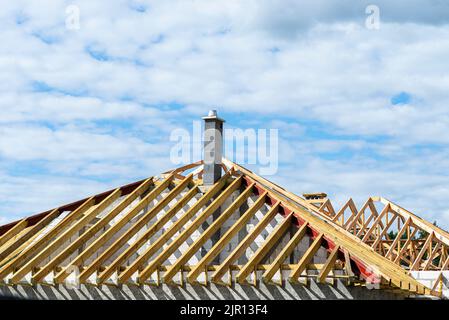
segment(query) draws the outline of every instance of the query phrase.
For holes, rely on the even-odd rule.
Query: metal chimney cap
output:
[[[225,120],[218,117],[217,112],[217,110],[210,110],[208,114],[209,115],[202,118],[204,120],[214,120],[218,121],[225,122]]]

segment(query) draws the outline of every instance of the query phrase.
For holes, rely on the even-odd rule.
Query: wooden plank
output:
[[[55,267],[63,261],[78,248],[89,241],[97,232],[103,228],[114,218],[133,202],[136,198],[142,195],[150,186],[153,182],[153,178],[149,178],[136,187],[135,190],[124,199],[108,213],[69,245],[42,268],[35,276],[35,281],[38,281],[44,277]],[[101,211],[101,208],[97,208],[96,211]]]
[[[24,245],[31,239],[32,239],[56,217],[61,213],[56,209],[52,212],[51,212],[37,223],[26,230],[28,231],[13,243],[6,248],[2,249],[4,250],[0,252],[0,267],[6,263],[4,260],[8,259],[9,261],[11,255],[15,257],[24,249]]]
[[[359,231],[358,233],[357,231],[357,236],[363,238],[364,234],[365,231],[366,233],[366,227],[370,225],[371,220],[376,219],[379,217],[379,213],[378,213],[373,201],[372,201],[368,203],[368,206],[371,212],[371,214],[366,218],[364,223],[361,227]],[[380,219],[379,224],[381,224],[382,223]]]
[[[184,196],[159,219],[153,224],[131,245],[122,253],[99,275],[97,279],[97,283],[104,283],[108,277],[110,277],[115,271],[119,270],[120,266],[135,253],[157,232],[173,217],[175,216],[178,211],[188,204],[199,191],[198,184],[195,184]]]
[[[324,213],[330,217],[331,218],[335,216],[335,214],[336,214],[331,202],[329,199],[326,199],[324,203],[320,206],[318,210],[323,213]],[[327,213],[326,211],[325,209],[327,209]]]
[[[120,189],[117,189],[113,192],[99,204],[94,209],[85,211],[85,215],[72,225],[30,260],[10,278],[10,283],[18,283],[27,273],[31,271],[33,267],[36,267],[50,255],[54,252],[74,235],[84,227],[95,217],[104,210],[118,198],[121,193]],[[37,274],[32,277],[34,283],[44,278],[52,269],[47,267],[44,268]]]
[[[27,227],[28,224],[26,219],[22,219],[13,227],[7,231],[4,235],[0,237],[0,247],[7,242],[12,238],[18,234]]]
[[[181,167],[176,168],[165,172],[162,174],[168,174],[173,173],[173,174],[182,172],[188,170],[192,169],[199,166],[203,164],[203,160],[202,160],[189,164],[185,165]]]
[[[338,257],[338,253],[341,247],[337,246],[331,251],[331,252],[326,261],[317,278],[317,281],[321,283],[325,283],[326,278],[331,270],[335,267],[335,263]]]
[[[116,189],[112,189],[96,195],[94,196],[79,200],[72,203],[61,206],[26,218],[27,222],[28,222],[28,226],[33,226],[39,222],[44,218],[50,214],[55,211],[59,211],[61,213],[66,211],[71,212],[75,210],[89,199],[94,197],[95,202],[98,203],[108,196],[108,195]],[[120,188],[122,192],[122,195],[126,195],[132,191],[135,187],[145,180],[141,180],[133,183],[122,186]],[[0,235],[2,235],[20,221],[16,221],[10,223],[6,225],[0,226]]]
[[[220,229],[223,224],[235,211],[241,207],[244,202],[246,202],[253,190],[255,183],[252,183],[247,187],[227,209],[202,233],[198,239],[196,239],[186,252],[182,254],[172,266],[167,270],[166,277],[175,272],[180,269],[210,238],[214,234]]]
[[[315,238],[313,242],[299,261],[297,265],[290,275],[289,280],[293,282],[296,282],[299,277],[313,258],[316,252],[317,252],[321,245],[323,237],[322,233]]]
[[[232,193],[240,187],[242,182],[242,177],[240,176],[233,181],[225,190],[221,192],[219,196],[204,210],[174,239],[172,241],[154,260],[152,260],[144,270],[140,272],[139,279],[143,282],[150,277],[153,272],[181,246],[183,242],[187,240],[192,234],[196,230],[230,197]],[[176,274],[177,270],[170,269],[167,273],[164,274],[163,278],[165,282],[170,282],[173,276]]]
[[[246,235],[246,236],[238,245],[218,267],[218,268],[212,276],[211,281],[217,283],[221,283],[221,279],[230,268],[232,263],[236,261],[254,241],[257,237],[266,227],[279,211],[279,206],[280,202],[276,202],[258,223],[251,232]]]
[[[127,230],[110,246],[103,251],[94,261],[81,272],[79,276],[79,282],[84,283],[103,263],[123,246],[145,226],[152,219],[173,200],[187,187],[194,176],[190,175],[179,184],[145,213]],[[162,193],[167,188],[162,188],[156,197]],[[172,173],[169,177],[175,176]]]
[[[448,255],[441,268],[442,272],[444,270],[447,270],[449,266],[449,255]]]
[[[138,269],[144,263],[156,252],[181,228],[210,200],[224,187],[232,172],[230,170],[219,180],[194,204],[167,230],[165,232],[162,236],[145,250],[128,268],[119,275],[118,279],[119,283],[125,283]]]
[[[399,231],[397,237],[396,237],[391,245],[391,246],[385,255],[386,258],[388,258],[391,256],[394,249],[398,244],[400,241],[402,236],[407,230],[410,225],[411,221],[411,218],[408,218],[402,227]]]
[[[166,189],[173,179],[173,175],[167,177],[155,188],[150,192],[137,204],[118,221],[113,225],[104,233],[84,250],[72,261],[70,265],[64,268],[58,273],[54,279],[54,283],[62,283],[69,276],[73,269],[73,267],[81,268],[82,264],[89,258],[108,241],[135,216],[140,212],[164,190]]]
[[[223,161],[258,182],[274,191],[269,191],[269,199],[278,198],[282,198],[282,207],[293,212],[295,217],[299,220],[308,222],[314,232],[327,234],[325,240],[346,249],[350,252],[350,258],[360,271],[362,277],[369,277],[372,273],[367,266],[374,266],[378,275],[386,279],[391,280],[392,285],[398,286],[402,282],[411,283],[419,288],[424,292],[431,292],[428,288],[419,284],[415,279],[404,273],[403,269],[391,261],[374,252],[370,247],[355,236],[347,232],[343,232],[338,226],[333,223],[329,223],[329,219],[324,220],[319,217],[325,217],[324,213],[319,213],[315,206],[307,204],[307,201],[303,200],[299,197],[272,183],[267,180],[256,175],[250,171],[224,158]],[[373,204],[369,209],[377,213]],[[305,210],[305,207],[311,211]]]
[[[238,283],[243,284],[246,282],[246,279],[249,275],[268,253],[271,249],[285,234],[288,229],[292,225],[292,221],[293,213],[290,213],[283,221],[276,226],[276,227],[265,240],[263,244],[258,248],[254,254],[242,268],[237,275],[236,279]]]
[[[276,184],[264,178],[253,173],[252,171],[225,158],[224,157],[223,162],[228,166],[237,169],[244,174],[254,180],[258,182],[269,190],[273,190],[277,193],[284,195],[284,197],[283,202],[291,204],[291,200],[292,200],[304,207],[308,209],[316,216],[322,217],[326,217],[326,215],[318,210],[318,208],[311,204],[303,198],[297,195],[290,192]]]
[[[373,232],[378,226],[381,222],[382,218],[388,213],[390,209],[389,205],[385,206],[381,213],[377,217],[371,226],[366,233],[365,233],[363,238],[362,239],[363,242],[367,241]]]
[[[293,251],[299,243],[303,238],[306,233],[308,228],[308,224],[304,223],[295,233],[289,241],[284,247],[271,264],[269,268],[263,275],[263,280],[267,283],[269,283],[282,264],[285,260]]]
[[[191,283],[195,283],[196,279],[201,271],[204,270],[205,266],[211,262],[222,250],[227,243],[232,240],[232,239],[237,233],[258,210],[263,206],[265,202],[266,192],[263,192],[258,198],[252,206],[235,222],[231,228],[229,228],[225,234],[221,236],[219,240],[208,252],[198,263],[194,268],[188,275],[188,281]]]
[[[433,250],[428,258],[428,259],[424,266],[424,271],[427,271],[431,265],[433,260],[435,259],[436,254],[440,249],[442,244],[440,243],[442,242],[438,242],[434,249]]]
[[[343,227],[350,232],[353,231],[354,235],[356,232],[355,233],[357,225],[357,224],[367,208],[372,200],[370,197],[364,204],[360,210],[358,211],[356,215],[349,219],[347,221]],[[363,227],[363,222],[362,225]],[[354,230],[352,229],[355,228]]]
[[[49,241],[57,236],[61,230],[63,230],[68,226],[74,221],[81,217],[85,211],[89,209],[94,203],[94,198],[92,197],[88,199],[75,210],[70,213],[47,233],[29,247],[23,251],[17,256],[12,260],[5,265],[0,269],[0,279],[3,278],[15,269],[19,268],[31,258],[39,252]]]
[[[352,269],[350,255],[349,257],[349,253],[345,248],[344,250],[345,264],[344,266],[346,273],[349,277],[353,277],[354,275],[354,273]]]
[[[415,228],[408,239],[406,241],[403,246],[398,253],[395,259],[394,258],[394,263],[398,263],[400,264],[402,257],[403,252],[407,250],[409,246],[412,241],[412,240],[418,229],[416,228]]]
[[[378,201],[384,204],[389,204],[392,210],[399,214],[406,219],[411,218],[414,225],[418,226],[421,229],[425,231],[429,234],[433,232],[436,239],[442,242],[449,247],[449,233],[442,229],[423,219],[409,211],[403,208],[389,200],[382,197],[378,197]]]
[[[352,213],[351,217],[349,219],[358,213],[352,198],[350,198],[342,207],[332,219],[333,222],[338,223],[338,220],[341,218],[341,223],[339,223],[342,226],[346,225],[345,224],[344,217],[344,213],[348,207],[349,207]]]
[[[371,246],[374,250],[379,244],[381,240],[382,242],[382,237],[386,234],[388,230],[392,225],[398,218],[398,217],[395,212],[394,214],[394,218],[391,219],[386,225],[379,234],[376,239]],[[398,236],[399,238],[399,235]]]
[[[410,270],[419,270],[420,264],[421,264],[421,260],[426,250],[432,245],[432,242],[434,235],[433,231],[431,234],[429,234],[428,238],[427,238],[425,243],[421,249],[418,255],[415,259],[414,262],[411,267]]]

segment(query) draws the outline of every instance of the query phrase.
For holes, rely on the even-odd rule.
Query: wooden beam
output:
[[[368,230],[362,239],[363,242],[367,241],[372,233],[378,226],[381,222],[382,218],[388,213],[390,209],[389,205],[388,205],[386,206],[385,206],[381,213],[379,215]]]
[[[297,229],[295,233],[284,247],[280,253],[279,253],[271,264],[268,270],[267,269],[263,275],[264,282],[269,283],[282,264],[285,260],[293,251],[299,243],[303,238],[306,233],[308,228],[308,224],[304,223],[299,229]]]
[[[407,220],[411,216],[413,224],[417,226],[428,233],[434,233],[434,237],[445,244],[445,245],[449,246],[449,233],[446,231],[440,228],[425,220],[405,209],[382,197],[378,197],[378,201],[384,204],[390,204],[391,209],[399,214]]]
[[[276,226],[276,227],[265,240],[263,244],[258,248],[254,254],[242,268],[239,272],[236,277],[237,282],[241,284],[245,283],[248,276],[254,269],[262,260],[266,256],[270,250],[285,234],[288,229],[292,225],[292,221],[293,213],[291,213],[285,217],[283,221]]]
[[[4,244],[9,240],[17,235],[23,230],[27,227],[28,224],[26,219],[23,219],[20,221],[10,229],[2,236],[0,238],[0,247]]]
[[[296,282],[299,277],[301,274],[306,268],[320,247],[323,238],[323,234],[321,232],[314,240],[303,256],[302,256],[294,270],[292,270],[292,271],[289,278],[291,282]]]
[[[243,203],[247,201],[254,188],[254,182],[248,186],[226,210],[214,221],[212,223],[194,242],[185,253],[182,254],[172,265],[167,271],[164,276],[165,281],[170,281],[175,273],[201,248],[208,239],[220,229],[223,224],[237,209],[241,207]]]
[[[337,223],[341,216],[341,223],[339,223],[342,226],[346,225],[345,224],[344,218],[344,214],[347,208],[349,207],[352,213],[351,217],[349,219],[358,213],[352,198],[350,198],[342,207],[332,219],[333,222]]]
[[[449,255],[448,255],[441,268],[442,271],[446,270],[447,268],[448,270],[449,264]]]
[[[335,263],[338,257],[338,253],[340,249],[340,247],[339,246],[335,246],[333,250],[332,250],[318,276],[317,281],[321,283],[325,283],[326,278],[331,270],[335,267]]]
[[[410,225],[411,221],[411,218],[408,218],[402,227],[399,231],[397,237],[396,237],[391,245],[391,246],[385,255],[386,258],[389,258],[391,255],[394,249],[398,244],[400,241],[403,234],[406,233],[407,229]]]
[[[442,242],[438,242],[434,249],[433,249],[428,257],[428,259],[424,266],[424,269],[422,270],[426,271],[428,270],[432,263],[432,262],[435,258],[436,253],[440,250],[442,244],[440,243]]]
[[[188,239],[195,230],[196,230],[230,197],[232,193],[240,187],[242,182],[242,177],[240,176],[233,181],[208,207],[199,214],[191,224],[187,227],[153,260],[152,260],[144,270],[139,273],[139,281],[145,282],[157,268],[177,250],[182,243]],[[170,282],[172,277],[178,272],[172,269],[163,276],[165,282]]]
[[[386,225],[379,234],[376,239],[371,246],[374,250],[377,247],[382,239],[382,237],[386,234],[388,230],[392,225],[398,218],[397,214],[393,212],[394,216]],[[398,236],[399,238],[399,233]],[[388,216],[388,213],[387,214]]]
[[[26,218],[27,222],[28,222],[28,226],[33,226],[49,215],[51,213],[55,211],[59,211],[60,213],[67,212],[71,212],[75,210],[86,201],[92,197],[87,197],[89,198],[82,199],[69,204],[64,205],[53,209],[42,212]],[[120,187],[121,191],[122,191],[122,195],[126,195],[132,191],[136,186],[143,182],[143,180],[126,185]],[[112,192],[116,189],[112,189],[96,195],[94,197],[96,203],[101,202],[105,198]],[[20,221],[16,221],[10,223],[6,225],[0,226],[0,235],[2,235]]]
[[[251,232],[246,235],[246,236],[238,245],[218,267],[218,268],[212,276],[211,281],[217,283],[221,283],[221,279],[230,268],[232,263],[237,260],[254,241],[257,237],[266,227],[279,211],[279,206],[280,202],[276,202],[258,223]]]
[[[268,186],[270,199],[276,198],[278,199],[282,198],[282,206],[294,213],[295,218],[301,221],[305,221],[309,223],[313,232],[326,234],[325,240],[334,245],[339,245],[343,248],[346,248],[351,254],[350,259],[357,267],[363,277],[370,277],[373,273],[369,266],[375,266],[378,271],[378,275],[390,280],[395,284],[402,282],[409,282],[419,287],[423,291],[430,292],[430,290],[421,285],[415,280],[408,275],[404,273],[402,269],[391,261],[374,252],[369,246],[353,235],[342,231],[338,226],[333,223],[329,223],[328,219],[323,220],[324,214],[318,212],[316,207],[307,203],[307,201],[302,200],[297,196],[254,174],[250,171],[225,159],[223,161],[227,164],[229,163],[238,170],[265,186]],[[311,211],[305,209],[302,205],[305,202],[305,207]],[[374,207],[370,210],[376,210]]]
[[[403,246],[398,253],[395,259],[394,258],[394,263],[398,263],[400,264],[402,257],[403,252],[408,249],[409,246],[412,241],[412,240],[418,229],[416,228],[415,228],[408,239],[406,241]]]
[[[201,271],[208,264],[221,252],[224,247],[234,236],[260,208],[264,205],[266,198],[267,191],[258,196],[258,198],[252,206],[237,220],[219,240],[208,252],[198,263],[194,268],[188,275],[188,281],[191,283],[195,283],[196,279]]]
[[[71,212],[60,222],[55,226],[47,233],[38,240],[31,246],[26,249],[0,269],[0,279],[4,278],[7,275],[15,269],[19,268],[31,258],[37,254],[47,243],[53,239],[58,235],[61,230],[63,230],[74,221],[80,218],[87,209],[91,207],[94,203],[94,197],[91,197],[81,204],[78,208]]]
[[[84,250],[72,261],[70,265],[64,268],[58,273],[54,279],[55,283],[62,283],[69,276],[73,269],[73,267],[77,267],[81,269],[82,264],[89,258],[108,241],[135,216],[140,212],[164,190],[167,188],[173,179],[173,176],[168,176],[155,188],[148,193],[145,197],[113,225],[97,239]]]
[[[354,273],[352,269],[350,255],[349,257],[349,252],[345,249],[344,248],[344,253],[345,263],[344,267],[347,275],[350,277],[353,277],[354,275]]]
[[[146,212],[144,212],[140,218],[127,230],[110,246],[102,253],[88,266],[80,273],[79,280],[81,283],[86,282],[89,277],[110,257],[129,241],[134,236],[152,219],[174,199],[188,186],[192,179],[192,175],[190,175],[174,188],[165,196]],[[161,195],[161,192],[165,189],[164,187],[158,195]],[[171,178],[175,174],[171,174]]]
[[[433,231],[431,234],[429,234],[427,239],[425,243],[421,249],[418,255],[415,259],[414,262],[411,267],[410,270],[419,270],[420,264],[421,264],[421,260],[426,250],[428,250],[429,246],[431,246],[434,235]]]
[[[172,218],[176,215],[176,213],[189,203],[193,198],[193,197],[199,193],[198,184],[195,184],[184,196],[159,219],[153,224],[131,245],[122,253],[98,276],[97,283],[104,283],[108,277],[116,271],[119,270],[120,266],[136,252],[155,234]]]
[[[372,220],[379,217],[379,213],[378,213],[373,201],[369,202],[368,201],[368,206],[371,212],[367,219],[366,217],[364,223],[356,234],[359,237],[363,237],[365,230],[366,232],[366,227],[369,226],[369,225],[371,221]],[[383,222],[379,221],[380,224]]]
[[[176,168],[165,172],[162,174],[168,174],[173,173],[173,174],[182,172],[188,170],[192,169],[199,166],[203,164],[203,160],[202,160],[189,164],[185,165],[181,167]]]
[[[10,254],[17,250],[25,243],[29,240],[41,230],[45,227],[56,217],[61,213],[57,210],[59,209],[55,209],[47,215],[34,225],[28,228],[25,234],[24,234],[18,239],[13,243],[6,248],[3,249],[0,254],[0,266],[4,264],[3,259],[7,258]]]
[[[170,276],[174,272],[180,269],[207,241],[214,234],[220,229],[223,224],[235,211],[241,207],[244,202],[246,202],[253,190],[255,183],[251,183],[223,213],[202,233],[198,239],[196,239],[186,252],[181,255],[177,260],[168,270],[165,276]]]
[[[133,202],[136,198],[142,195],[150,186],[154,182],[151,177],[140,184],[139,186],[108,213],[69,245],[55,257],[44,266],[34,277],[35,281],[39,281],[44,277],[55,267],[62,262],[79,247],[86,243],[100,230],[104,227],[114,218]],[[96,208],[97,212],[102,211],[102,208]]]
[[[124,271],[119,275],[118,280],[119,283],[125,283],[138,269],[142,265],[168,241],[177,232],[209,201],[224,187],[232,172],[229,171],[219,180],[194,204],[174,223],[170,227],[161,237],[152,244]]]
[[[18,283],[26,274],[32,270],[32,268],[37,266],[67,241],[90,222],[95,217],[104,210],[118,198],[121,193],[120,189],[117,189],[113,192],[99,204],[85,212],[84,216],[72,225],[53,241],[50,243],[41,251],[30,260],[10,278],[10,283]],[[51,270],[48,266],[44,268],[37,274],[32,277],[34,283],[44,278]]]
[[[353,234],[356,234],[356,230],[357,224],[367,208],[368,208],[369,204],[372,203],[372,199],[370,198],[369,198],[362,207],[357,213],[356,215],[349,219],[347,221],[343,227],[350,232],[353,231]],[[356,228],[353,230],[351,229]]]

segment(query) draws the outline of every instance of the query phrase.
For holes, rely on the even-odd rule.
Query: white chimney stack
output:
[[[204,159],[203,186],[211,186],[221,178],[222,166],[223,144],[223,125],[225,121],[217,116],[217,110],[210,110],[208,116],[202,118],[205,122],[204,135],[204,154],[203,161]]]

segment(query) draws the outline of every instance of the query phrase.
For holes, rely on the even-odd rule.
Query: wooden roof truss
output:
[[[411,269],[447,267],[448,255],[446,244],[440,243],[440,234],[432,232],[429,238],[420,241],[385,239],[389,227],[397,223],[402,233],[415,234],[417,225],[413,217],[402,215],[389,201],[383,211],[365,215],[357,210],[351,200],[343,210],[335,212],[329,202],[319,198],[320,207],[290,193],[240,166],[226,160],[223,166],[224,176],[214,185],[206,189],[202,184],[202,163],[198,162],[125,186],[0,227],[0,283],[6,285],[29,284],[59,285],[71,281],[92,285],[159,285],[163,283],[174,285],[192,284],[207,285],[211,282],[222,285],[243,284],[256,285],[261,281],[281,286],[287,281],[306,284],[312,278],[321,283],[330,282],[338,278],[344,279],[347,285],[365,285],[372,282],[406,294],[432,294],[431,290],[410,277],[401,265],[408,264]],[[352,211],[352,219],[345,216],[346,210]],[[372,199],[364,209],[374,208]]]

